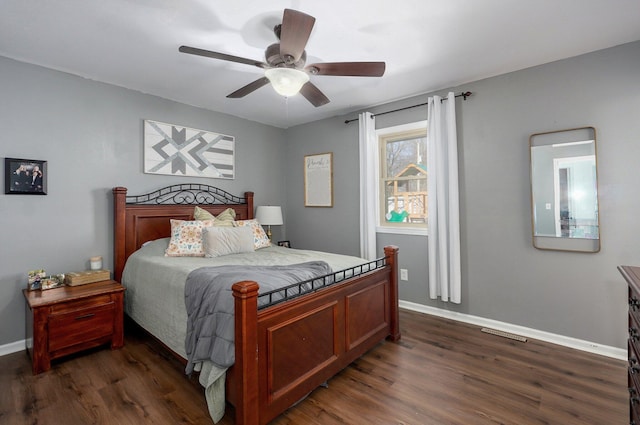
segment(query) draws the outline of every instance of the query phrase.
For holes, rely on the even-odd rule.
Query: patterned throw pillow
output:
[[[168,246],[165,252],[165,256],[191,256],[204,257],[204,252],[202,240],[202,232],[203,228],[212,226],[215,220],[204,220],[188,221],[171,219],[171,238]]]
[[[257,249],[263,248],[271,246],[271,242],[264,231],[264,230],[258,221],[254,219],[250,220],[244,220],[234,221],[233,224],[236,227],[240,227],[247,226],[252,229],[254,244],[254,248]]]
[[[235,218],[236,214],[232,208],[228,208],[220,213],[218,216],[215,216],[206,210],[197,206],[196,206],[194,210],[194,220],[214,220],[214,226],[233,226],[233,222]]]

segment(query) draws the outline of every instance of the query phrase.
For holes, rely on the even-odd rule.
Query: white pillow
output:
[[[253,252],[254,248],[253,231],[248,227],[208,227],[203,229],[202,235],[205,257],[217,257],[236,253]]]

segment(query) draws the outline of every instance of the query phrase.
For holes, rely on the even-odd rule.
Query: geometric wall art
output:
[[[206,177],[226,179],[235,179],[235,164],[234,160],[235,144],[235,138],[231,136],[149,120],[144,120],[144,172],[152,174],[163,174],[168,175]]]

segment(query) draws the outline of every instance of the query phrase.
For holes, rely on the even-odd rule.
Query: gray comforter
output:
[[[185,287],[185,302],[188,318],[185,345],[188,361],[185,373],[192,373],[195,363],[209,359],[220,368],[227,368],[235,362],[234,341],[234,302],[231,289],[233,283],[246,280],[259,282],[261,293],[331,273],[331,267],[324,261],[312,261],[288,266],[232,266],[202,267],[189,273]]]

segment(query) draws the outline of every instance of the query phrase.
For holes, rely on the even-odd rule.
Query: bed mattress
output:
[[[131,255],[127,261],[123,274],[122,283],[125,288],[125,313],[142,327],[161,341],[181,357],[186,358],[185,343],[187,324],[187,314],[184,299],[186,279],[190,272],[201,267],[232,265],[258,265],[263,266],[296,264],[311,261],[326,261],[335,272],[368,262],[363,258],[308,250],[302,250],[273,246],[260,249],[250,253],[233,254],[215,258],[197,257],[165,257],[164,252],[168,245],[169,237],[150,242]]]

